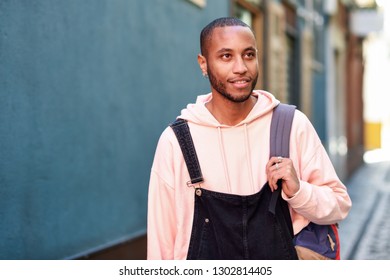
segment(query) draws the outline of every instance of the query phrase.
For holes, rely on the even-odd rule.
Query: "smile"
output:
[[[237,88],[243,88],[247,87],[250,82],[250,79],[237,79],[229,81],[231,83]]]

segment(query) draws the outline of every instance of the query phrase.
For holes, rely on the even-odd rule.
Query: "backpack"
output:
[[[319,225],[311,222],[296,235],[292,239],[295,246],[299,246],[307,248],[330,259],[340,259],[340,245],[337,225]],[[280,156],[285,158],[289,158],[289,148],[291,128],[296,106],[280,103],[274,110],[272,117],[270,131],[270,158],[276,156]],[[179,142],[190,142],[191,144],[180,145],[182,149],[183,154],[191,179],[186,185],[192,185],[203,181],[203,177],[199,168],[189,168],[190,165],[199,167],[199,162],[190,160],[190,155],[193,151],[194,147],[186,120],[178,119],[171,125]],[[269,211],[275,215],[275,209],[278,199],[281,194],[282,185],[282,181],[278,180],[278,189],[272,193],[269,205]],[[286,219],[291,219],[288,209],[284,214]],[[290,231],[292,235],[293,228],[290,221]]]
[[[330,259],[340,260],[340,243],[338,229],[338,224],[324,225],[319,225],[311,222],[297,234],[293,238],[294,245],[304,247]],[[271,142],[270,157],[275,156],[289,157],[289,145],[291,128],[296,106],[280,103],[274,110],[271,123],[271,133],[270,140]],[[281,180],[278,181],[278,192],[274,192],[273,196],[270,200],[276,200],[276,197],[281,193]]]

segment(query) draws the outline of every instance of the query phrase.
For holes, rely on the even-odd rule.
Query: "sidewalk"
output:
[[[347,218],[341,222],[339,230],[341,242],[341,258],[345,260],[352,260],[356,259],[365,260],[383,259],[390,260],[390,162],[390,158],[382,153],[382,161],[371,163],[366,163],[356,171],[346,185],[353,203],[352,208]]]

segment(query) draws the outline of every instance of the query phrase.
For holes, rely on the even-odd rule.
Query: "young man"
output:
[[[278,188],[277,181],[282,180],[281,200],[289,207],[294,235],[311,221],[320,224],[332,224],[343,220],[349,212],[351,204],[346,188],[339,179],[313,127],[305,115],[297,110],[293,121],[290,140],[290,158],[270,157],[270,124],[273,110],[280,102],[269,92],[254,90],[258,75],[257,48],[253,32],[246,24],[235,18],[220,18],[212,22],[203,29],[201,35],[201,53],[197,57],[203,75],[209,78],[212,93],[199,96],[195,104],[189,104],[178,118],[186,120],[190,130],[203,179],[200,183],[191,184],[189,172],[176,136],[171,127],[167,127],[160,137],[151,171],[148,207],[148,259],[297,259],[297,254],[290,239],[279,232],[266,210],[272,193]]]

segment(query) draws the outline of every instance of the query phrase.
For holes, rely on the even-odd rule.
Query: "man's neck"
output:
[[[213,95],[213,97],[210,101],[205,104],[206,107],[219,123],[224,125],[233,126],[239,123],[245,119],[257,102],[257,98],[255,96],[251,95],[246,101],[238,103],[230,101],[225,98],[223,98]]]

